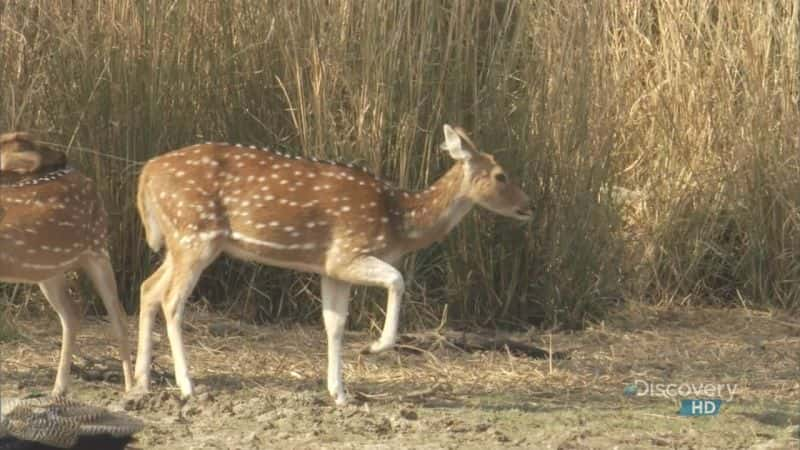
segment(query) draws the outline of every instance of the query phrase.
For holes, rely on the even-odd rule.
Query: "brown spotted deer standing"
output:
[[[112,330],[118,342],[126,390],[130,389],[133,380],[124,311],[118,299],[116,282],[106,247],[106,215],[92,181],[67,165],[65,155],[34,142],[27,133],[7,133],[0,136],[0,282],[37,284],[60,318],[62,329],[62,344],[53,395],[64,394],[68,388],[71,358],[81,317],[79,310],[68,295],[66,273],[75,270],[83,270],[90,278],[108,312]]]
[[[135,373],[135,391],[144,392],[148,390],[154,317],[160,305],[164,314],[175,368],[176,381],[184,398],[192,393],[181,331],[184,306],[202,271],[222,253],[244,260],[320,274],[323,317],[328,339],[328,389],[338,405],[346,401],[341,375],[342,340],[352,285],[378,286],[388,289],[386,317],[381,336],[365,350],[374,353],[391,348],[395,342],[404,283],[402,274],[395,267],[402,256],[443,238],[476,203],[504,216],[528,221],[532,214],[528,198],[509,178],[492,156],[478,151],[462,130],[444,125],[445,148],[457,163],[440,179],[424,192],[412,193],[401,191],[357,168],[289,156],[265,149],[209,143],[186,147],[152,159],[143,167],[138,186],[138,206],[149,246],[155,251],[166,245],[165,262],[142,284],[138,345]]]

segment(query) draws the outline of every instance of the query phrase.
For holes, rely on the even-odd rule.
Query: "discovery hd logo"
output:
[[[646,396],[667,398],[676,400],[680,398],[681,404],[679,414],[683,416],[702,416],[719,414],[724,399],[731,401],[737,390],[737,384],[691,383],[652,383],[642,380],[636,380],[631,384],[626,386],[623,391],[624,395],[630,397],[636,396],[641,397]]]

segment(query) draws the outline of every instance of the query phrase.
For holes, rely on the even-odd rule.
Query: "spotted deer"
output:
[[[138,209],[145,228],[147,242],[155,252],[166,246],[165,262],[142,284],[138,346],[135,373],[135,393],[148,391],[154,317],[160,305],[163,312],[174,363],[176,382],[185,398],[193,393],[181,333],[184,305],[203,270],[223,253],[238,259],[320,274],[323,317],[328,343],[327,388],[337,405],[347,402],[341,374],[342,341],[352,285],[379,286],[388,290],[385,324],[379,339],[364,349],[371,354],[391,348],[396,340],[404,280],[396,265],[402,256],[442,239],[476,203],[501,215],[527,221],[533,215],[528,198],[490,154],[479,152],[463,130],[444,125],[444,148],[457,163],[440,179],[423,192],[412,193],[400,190],[360,169],[317,160],[292,157],[272,150],[221,143],[206,143],[179,149],[150,160],[141,171],[138,189]]]
[[[126,391],[131,388],[133,378],[124,312],[118,299],[116,282],[106,247],[106,215],[92,182],[76,170],[68,166],[65,155],[36,142],[27,133],[7,133],[0,136],[0,282],[38,284],[45,297],[58,314],[62,329],[62,343],[53,395],[63,395],[68,388],[71,357],[80,323],[80,311],[68,295],[66,273],[75,270],[83,270],[88,275],[107,309],[113,333],[118,341]]]

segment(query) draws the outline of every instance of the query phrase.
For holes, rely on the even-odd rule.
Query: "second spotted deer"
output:
[[[62,324],[62,344],[53,395],[62,395],[68,390],[71,359],[81,318],[81,311],[68,295],[67,272],[80,270],[87,274],[105,305],[113,332],[118,342],[125,387],[130,389],[132,378],[129,346],[124,311],[118,298],[117,287],[107,247],[107,215],[93,182],[68,164],[65,155],[33,140],[27,133],[7,133],[0,136],[0,282],[38,284],[45,297],[56,311]]]
[[[400,190],[357,168],[286,155],[266,149],[211,143],[186,147],[152,159],[144,166],[138,185],[138,206],[149,246],[156,251],[166,246],[165,262],[142,284],[138,350],[135,371],[135,388],[143,393],[149,386],[154,318],[160,306],[164,314],[175,367],[176,381],[184,397],[193,394],[181,331],[185,303],[204,269],[223,253],[244,260],[321,274],[322,313],[328,341],[327,389],[338,405],[346,402],[341,363],[342,341],[352,285],[379,286],[388,290],[385,324],[379,339],[365,350],[374,354],[390,348],[395,344],[405,279],[395,266],[402,256],[441,239],[477,204],[502,215],[526,221],[533,215],[528,198],[490,154],[479,152],[463,130],[444,125],[444,148],[457,163],[427,190],[415,193]]]

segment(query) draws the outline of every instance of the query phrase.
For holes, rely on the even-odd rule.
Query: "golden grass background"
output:
[[[437,150],[443,122],[463,125],[484,149],[494,153],[533,198],[537,218],[528,226],[482,213],[470,215],[447,241],[408,258],[404,268],[409,278],[403,321],[410,328],[438,323],[446,309],[448,319],[482,324],[575,327],[602,316],[615,302],[703,303],[797,310],[800,306],[800,35],[799,0],[731,2],[680,0],[538,1],[287,1],[235,0],[222,2],[118,0],[92,1],[10,0],[0,4],[0,131],[28,130],[67,151],[71,159],[99,183],[112,217],[112,252],[124,301],[131,312],[138,303],[138,286],[160,260],[147,249],[134,205],[136,178],[142,161],[170,149],[206,140],[273,146],[295,153],[356,162],[408,189],[417,189],[434,181],[452,162]],[[319,320],[318,290],[315,277],[226,260],[211,267],[194,295],[214,307],[256,320]],[[359,290],[350,312],[354,326],[369,326],[382,319],[383,291]],[[6,308],[23,303],[29,290],[6,286]]]

